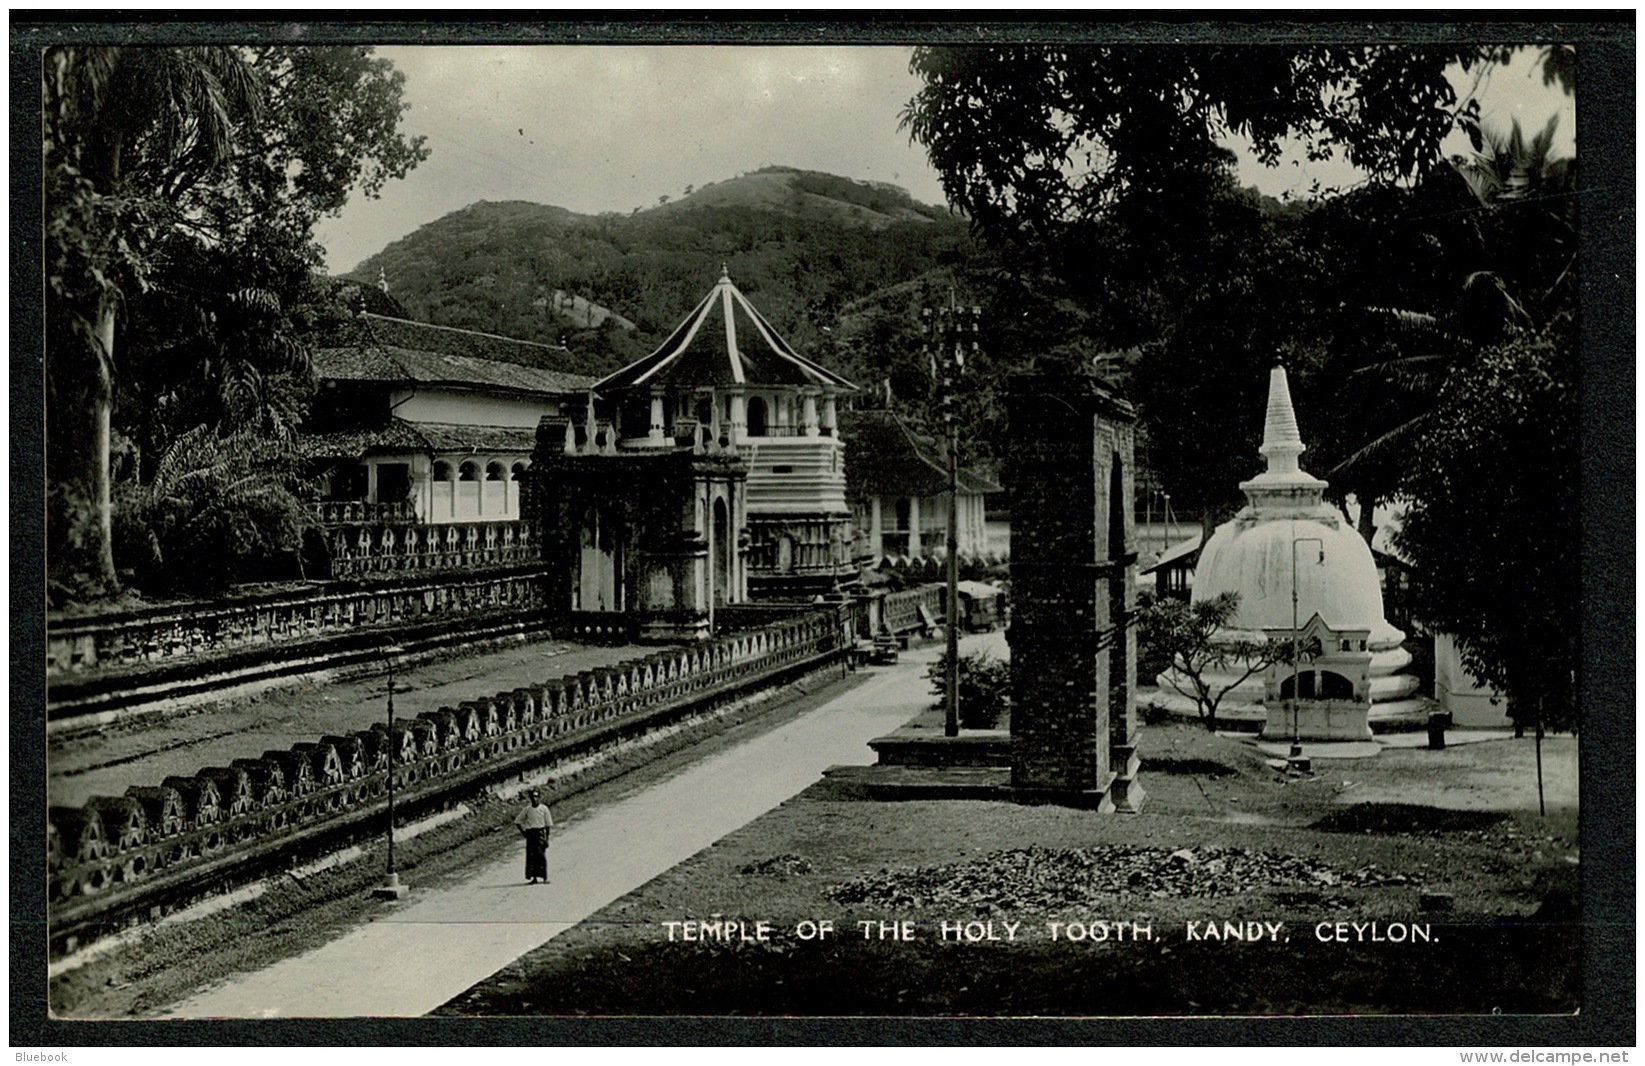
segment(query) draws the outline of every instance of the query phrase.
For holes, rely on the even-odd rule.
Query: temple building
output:
[[[735,445],[721,443],[692,420],[678,419],[665,437],[622,438],[614,422],[599,418],[597,404],[584,407],[582,418],[546,417],[539,424],[528,504],[540,518],[542,559],[548,566],[548,614],[559,632],[589,637],[668,642],[704,639],[714,633],[716,610],[748,599],[747,467]]]
[[[840,429],[848,445],[846,456],[847,498],[851,506],[854,533],[852,559],[870,568],[901,567],[945,559],[948,548],[947,500],[949,480],[946,455],[939,444],[917,433],[905,421],[889,411],[843,412]],[[961,558],[979,558],[987,553],[985,506],[987,497],[1004,491],[1000,485],[976,470],[962,467],[958,473],[958,552]]]
[[[1367,735],[1366,727],[1403,718],[1426,719],[1426,704],[1416,693],[1418,678],[1404,672],[1412,657],[1402,646],[1406,634],[1385,620],[1379,577],[1370,547],[1337,508],[1322,499],[1327,483],[1301,470],[1298,459],[1304,449],[1283,368],[1271,372],[1264,438],[1259,450],[1267,469],[1240,485],[1248,503],[1232,520],[1219,526],[1201,551],[1193,582],[1192,601],[1201,602],[1232,591],[1240,597],[1234,623],[1212,639],[1231,643],[1299,640],[1317,658],[1325,652],[1343,661],[1340,670],[1305,657],[1298,670],[1295,690],[1289,665],[1253,675],[1224,695],[1218,718],[1262,720],[1267,735],[1290,736],[1296,725],[1289,712],[1264,704],[1292,699],[1293,690],[1303,705],[1302,739],[1357,739]],[[1175,710],[1192,711],[1192,702],[1176,693],[1190,686],[1171,671],[1159,677],[1160,701]],[[1231,686],[1245,671],[1244,663],[1234,663],[1207,678],[1214,687]],[[1363,715],[1358,717],[1324,704],[1364,700]],[[1310,699],[1320,704],[1313,718],[1306,716]],[[1368,653],[1360,679],[1360,653]]]
[[[600,402],[612,404],[617,448],[624,453],[671,448],[675,440],[692,439],[736,452],[746,466],[747,584],[752,595],[801,599],[830,589],[850,573],[851,515],[846,499],[844,448],[839,432],[838,397],[856,391],[853,383],[795,352],[723,272],[719,282],[653,353],[593,385]]]
[[[522,476],[529,466],[540,419],[582,409],[592,378],[562,370],[570,357],[562,348],[362,311],[312,355],[319,387],[300,443],[321,492],[318,506],[331,576],[344,577],[458,565],[523,562],[535,555],[531,526],[521,500]]]

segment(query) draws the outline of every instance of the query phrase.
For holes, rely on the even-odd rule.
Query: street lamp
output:
[[[958,698],[958,634],[959,612],[957,597],[958,573],[958,429],[954,406],[954,383],[964,368],[968,333],[970,351],[974,354],[977,349],[981,306],[960,307],[951,288],[949,307],[938,307],[934,324],[931,308],[922,310],[922,331],[929,339],[934,334],[941,357],[941,399],[948,451],[947,550],[947,597],[945,705],[945,737],[956,737],[959,731]],[[931,353],[933,373],[938,370],[936,353]]]
[[[386,737],[387,765],[387,867],[384,882],[372,891],[373,898],[398,900],[405,895],[407,888],[400,880],[395,868],[394,855],[394,774],[395,770],[394,713],[394,665],[396,656],[402,654],[404,649],[399,646],[388,646],[381,653],[387,665],[387,733]]]
[[[1291,708],[1293,723],[1293,739],[1287,763],[1293,768],[1304,771],[1309,769],[1309,761],[1303,757],[1300,739],[1299,708],[1299,662],[1298,577],[1297,546],[1303,543],[1313,543],[1318,545],[1319,553],[1316,565],[1324,565],[1324,540],[1317,537],[1293,537],[1291,544],[1292,577],[1291,598],[1292,613],[1291,644],[1292,679]]]

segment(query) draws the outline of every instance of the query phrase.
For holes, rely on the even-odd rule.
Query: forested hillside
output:
[[[708,292],[724,268],[793,345],[851,375],[868,367],[834,338],[843,310],[970,257],[965,220],[916,201],[895,187],[786,168],[768,168],[698,189],[629,215],[584,216],[544,204],[480,202],[428,224],[357,266],[348,276],[370,284],[385,276],[393,296],[419,320],[551,343],[566,342],[588,371],[613,370],[648,352]],[[896,301],[903,312],[910,296]]]

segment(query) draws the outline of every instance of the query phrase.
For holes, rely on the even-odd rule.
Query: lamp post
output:
[[[929,343],[935,337],[937,352],[931,354],[934,374],[940,370],[941,398],[948,454],[947,545],[947,579],[945,711],[945,736],[954,737],[959,733],[958,694],[958,516],[957,512],[958,480],[958,430],[954,407],[954,388],[956,379],[963,370],[968,333],[971,353],[977,352],[981,307],[960,307],[951,288],[949,306],[937,308],[935,317],[929,307],[922,311],[922,331]],[[935,365],[940,352],[940,368]]]
[[[403,653],[403,647],[390,646],[381,651],[387,666],[387,729],[386,740],[387,762],[387,867],[384,882],[372,891],[373,898],[398,900],[405,895],[407,888],[400,880],[395,868],[394,855],[394,792],[395,748],[393,727],[394,723],[394,669],[395,657]]]
[[[1303,543],[1314,543],[1319,547],[1318,566],[1324,563],[1324,543],[1322,537],[1293,537],[1291,542],[1292,580],[1291,596],[1292,616],[1291,641],[1292,682],[1291,707],[1293,723],[1293,739],[1288,759],[1290,766],[1299,770],[1307,770],[1309,761],[1303,757],[1300,739],[1299,706],[1299,664],[1298,575],[1297,546]]]

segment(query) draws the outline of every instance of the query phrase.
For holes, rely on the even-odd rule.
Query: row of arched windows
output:
[[[433,465],[433,480],[437,482],[454,480],[463,481],[517,481],[530,464],[525,461],[516,461],[510,468],[499,461],[491,461],[482,469],[476,460],[466,460],[459,465],[454,479],[452,465],[445,461],[436,461]]]

